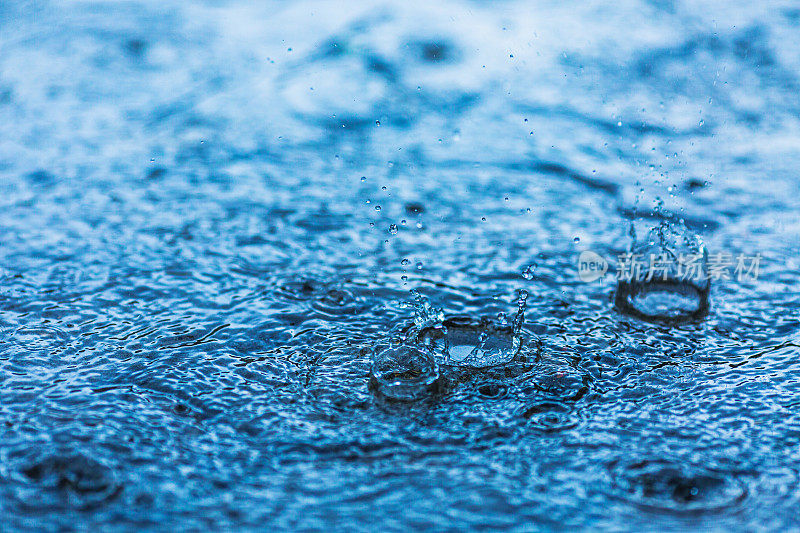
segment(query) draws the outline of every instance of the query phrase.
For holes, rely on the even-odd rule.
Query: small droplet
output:
[[[576,236],[573,240],[575,244],[580,242],[580,238]]]
[[[538,266],[534,263],[524,268],[522,274],[523,278],[527,280],[532,280],[534,277],[534,273],[537,267]]]
[[[395,224],[390,224],[389,229],[389,233],[393,235],[396,235],[398,232],[398,226]]]

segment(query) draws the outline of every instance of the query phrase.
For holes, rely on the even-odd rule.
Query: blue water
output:
[[[800,98],[800,9],[791,2],[707,2],[630,0],[579,3],[508,1],[251,2],[222,0],[99,2],[2,0],[0,12],[0,528],[21,530],[436,529],[785,530],[795,526],[800,495]],[[588,249],[610,258],[628,249],[630,219],[645,225],[679,219],[715,253],[763,255],[758,279],[713,281],[706,316],[680,324],[645,321],[615,309],[613,277],[587,283],[577,277],[577,256]],[[507,349],[521,289],[529,293],[514,361],[481,366],[455,336],[452,360],[414,355],[405,375],[423,385],[407,398],[388,398],[373,381],[392,344],[417,342],[415,321],[424,299],[455,332],[483,319],[504,334],[486,349]]]

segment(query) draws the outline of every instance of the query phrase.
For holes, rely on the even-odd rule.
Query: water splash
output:
[[[525,318],[525,312],[527,305],[528,292],[522,288],[518,293],[518,310],[512,323],[513,349],[516,353],[521,348],[522,342],[522,329]]]
[[[510,363],[520,356],[524,342],[522,330],[528,294],[524,289],[518,292],[518,309],[510,325],[504,315],[501,320],[493,320],[487,317],[478,319],[467,316],[453,316],[445,319],[440,309],[430,307],[427,301],[420,298],[416,307],[415,323],[408,338],[413,338],[419,343],[437,355],[443,365],[448,366],[476,368],[496,367]]]
[[[440,308],[434,307],[426,297],[420,294],[418,290],[414,289],[411,292],[414,299],[414,321],[417,331],[429,327],[441,327],[444,320],[444,311]]]
[[[643,242],[637,242],[634,229],[631,230],[632,242],[625,264],[619,266],[619,278],[615,299],[615,306],[621,312],[647,321],[667,323],[681,323],[702,318],[707,314],[709,307],[710,278],[708,272],[708,252],[700,237],[688,230],[680,221],[672,222],[664,220],[650,230]]]
[[[431,352],[423,348],[405,345],[401,345],[384,349],[376,356],[370,371],[371,385],[376,392],[386,398],[402,401],[411,401],[418,400],[433,389],[439,378],[439,366]]]

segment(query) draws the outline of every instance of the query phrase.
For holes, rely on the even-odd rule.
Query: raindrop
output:
[[[527,280],[532,280],[534,277],[534,273],[537,267],[537,263],[533,263],[533,264],[526,266],[522,272],[522,277]]]

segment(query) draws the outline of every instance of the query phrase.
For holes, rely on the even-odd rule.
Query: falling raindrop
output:
[[[537,263],[533,263],[530,265],[526,266],[522,272],[522,277],[527,280],[531,280],[534,278],[534,274],[537,267]]]

